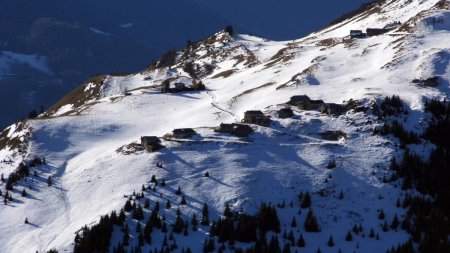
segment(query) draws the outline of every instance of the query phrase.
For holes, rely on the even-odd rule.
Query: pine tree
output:
[[[385,214],[383,209],[381,209],[380,213],[379,211],[378,219],[382,220],[385,219]]]
[[[225,207],[223,215],[224,217],[231,218],[233,215],[229,206],[229,204],[226,204]]]
[[[48,187],[52,186],[52,182],[53,184],[52,179],[52,178],[50,175],[47,180]]]
[[[161,185],[162,187],[166,186],[166,182],[165,179],[162,179]]]
[[[172,208],[171,207],[171,205],[170,200],[167,200],[165,208],[168,209]]]
[[[385,232],[389,231],[389,227],[386,220],[385,219],[382,229],[382,231]]]
[[[186,195],[183,195],[181,200],[180,203],[182,205],[186,205],[187,203],[185,196]]]
[[[344,199],[344,194],[342,190],[341,190],[339,195],[338,198],[339,199],[341,200]]]
[[[208,207],[205,203],[202,210],[202,217],[201,224],[204,225],[209,225],[209,214]]]
[[[209,171],[205,172],[204,177],[209,177],[209,172],[207,172]]]
[[[332,236],[330,236],[330,237],[327,244],[329,247],[334,247],[335,245],[334,241]]]
[[[301,202],[301,208],[309,208],[311,205],[311,198],[308,192],[303,196],[303,198]]]
[[[292,219],[291,226],[292,227],[294,228],[297,227],[297,223],[295,217],[295,215]]]
[[[370,229],[369,238],[374,238],[375,236],[375,232],[373,228]]]
[[[290,253],[291,252],[290,249],[290,244],[289,243],[285,243],[284,247],[283,248],[282,253]]]
[[[143,184],[141,189],[143,192],[146,191],[146,188],[144,184]]]
[[[175,193],[177,195],[181,195],[182,193],[180,186],[178,186],[178,188]]]
[[[193,231],[197,231],[197,227],[198,223],[196,213],[194,213],[192,217],[191,224],[192,225],[192,229]]]
[[[352,241],[353,239],[352,235],[350,230],[349,230],[345,238],[346,241]]]
[[[26,197],[27,195],[27,191],[26,193],[25,187],[22,191],[21,195],[22,197]]]
[[[24,222],[25,224],[29,224],[28,218],[26,218]]]
[[[299,239],[297,241],[297,246],[302,248],[305,247],[306,244],[302,234],[300,234]]]
[[[305,231],[310,232],[320,232],[320,228],[318,224],[316,216],[313,213],[311,209],[310,209],[305,220],[305,221],[304,225]]]
[[[396,230],[400,224],[400,222],[396,214],[395,215],[392,221],[391,225],[391,229]]]

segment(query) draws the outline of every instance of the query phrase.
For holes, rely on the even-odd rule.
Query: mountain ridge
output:
[[[302,232],[308,243],[307,250],[315,251],[319,246],[324,253],[337,250],[324,248],[330,233],[343,251],[381,252],[408,240],[408,234],[403,231],[382,233],[373,202],[377,202],[389,218],[406,215],[406,210],[396,207],[395,202],[404,195],[397,182],[385,183],[382,178],[391,175],[389,159],[401,157],[396,139],[372,134],[373,129],[383,127],[383,121],[373,114],[354,109],[339,117],[293,107],[295,118],[282,120],[277,113],[293,95],[304,94],[327,103],[348,104],[356,101],[361,110],[371,111],[386,96],[400,94],[408,114],[399,116],[406,129],[419,133],[424,129],[427,116],[424,111],[423,99],[448,97],[448,45],[448,1],[423,1],[385,1],[379,8],[383,11],[363,13],[301,39],[287,42],[274,42],[246,35],[233,35],[222,31],[173,55],[161,66],[161,61],[140,73],[123,76],[105,76],[86,82],[74,93],[34,120],[29,121],[30,138],[28,156],[46,157],[47,165],[38,168],[39,178],[32,195],[45,200],[21,199],[15,189],[13,206],[1,207],[0,211],[11,219],[4,230],[8,236],[0,240],[6,252],[14,252],[31,242],[30,251],[56,248],[71,251],[74,232],[86,224],[95,224],[99,216],[121,208],[124,202],[123,194],[139,191],[141,185],[153,187],[149,182],[152,174],[167,181],[168,187],[158,187],[158,193],[144,192],[152,203],[179,202],[179,196],[175,194],[176,186],[182,186],[189,205],[180,207],[186,220],[194,213],[199,213],[204,203],[208,203],[212,218],[219,218],[225,204],[230,204],[235,211],[241,209],[253,215],[261,202],[282,203],[296,202],[293,206],[279,209],[282,228],[287,229],[293,216],[302,221],[307,210],[298,215],[297,193],[306,191],[312,194],[314,211],[317,215],[323,232],[319,234]],[[269,127],[250,124],[255,133],[244,139],[214,132],[211,128],[223,123],[240,122],[246,110],[262,109],[274,121]],[[129,155],[117,153],[120,147],[138,142],[142,135],[160,136],[166,148],[150,155],[136,149]],[[398,20],[403,25],[382,35],[364,38],[348,38],[349,30],[381,27]],[[345,244],[344,233],[361,223],[367,232],[372,226],[381,234],[379,242],[360,236],[356,242]],[[205,84],[206,90],[192,90],[175,93],[161,93],[161,87],[167,79],[170,89],[175,89],[175,82],[189,84],[199,80]],[[199,134],[191,139],[174,140],[163,136],[175,128],[192,127]],[[347,134],[347,138],[326,140],[319,133],[339,130]],[[410,83],[415,79],[427,79],[436,76],[438,80],[434,87],[424,87]],[[2,159],[8,159],[18,152],[6,142],[0,153]],[[188,239],[177,238],[180,249],[189,246],[196,252],[201,251],[201,245],[192,245]],[[163,211],[169,223],[176,222],[176,207]],[[431,146],[425,142],[415,147],[416,152],[425,157]],[[206,226],[191,236],[199,243],[208,233]],[[9,173],[21,162],[20,158],[11,165],[0,164],[3,173]],[[115,229],[110,252],[122,238],[120,229]],[[46,188],[44,179],[51,175],[57,187]],[[0,136],[12,136],[17,124],[5,130]],[[155,233],[153,239],[159,247],[159,241],[163,241],[163,233]],[[338,167],[334,170],[327,170],[328,163],[334,159]],[[25,215],[36,227],[21,225]],[[340,190],[347,196],[342,201],[336,200]],[[164,163],[163,168],[153,167],[156,163]],[[129,225],[132,231],[137,223],[133,221]],[[29,183],[21,181],[18,186],[24,187]],[[23,127],[15,134],[22,137]],[[12,213],[22,209],[20,217]],[[211,178],[203,177],[207,171]],[[146,245],[147,251],[155,247]],[[250,246],[239,242],[242,247]],[[24,237],[18,238],[19,231]]]

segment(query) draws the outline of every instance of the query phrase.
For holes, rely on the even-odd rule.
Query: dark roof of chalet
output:
[[[350,30],[350,33],[362,33],[362,30]]]
[[[160,143],[161,141],[158,137],[154,136],[142,136],[141,139],[142,140],[146,141],[148,143]]]
[[[246,116],[247,114],[254,115],[264,115],[262,111],[258,110],[249,110],[251,111],[247,111],[245,112]]]
[[[290,99],[291,102],[295,102],[304,101],[310,100],[310,98],[306,95],[294,95],[296,96],[292,96]]]
[[[324,101],[322,100],[310,100],[310,103],[313,104],[324,104]]]
[[[174,129],[172,132],[175,134],[186,133],[195,133],[195,131],[191,128],[182,128],[178,129]]]
[[[388,31],[391,29],[381,28],[367,28],[366,31]]]

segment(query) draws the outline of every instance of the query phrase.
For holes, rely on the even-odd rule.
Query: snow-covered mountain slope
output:
[[[0,252],[40,252],[54,248],[64,252],[73,252],[74,233],[84,226],[95,224],[101,216],[122,208],[128,195],[148,185],[152,175],[167,182],[166,186],[145,193],[153,208],[157,200],[162,206],[170,199],[173,208],[160,210],[169,224],[173,223],[180,198],[174,191],[180,186],[188,204],[180,206],[184,218],[189,218],[194,213],[200,216],[204,202],[209,206],[211,219],[218,219],[227,203],[235,210],[255,215],[262,202],[276,204],[286,202],[286,207],[277,209],[283,230],[292,230],[296,239],[302,233],[306,241],[306,251],[336,252],[339,247],[344,252],[383,252],[408,239],[409,235],[401,230],[382,232],[383,221],[377,217],[382,209],[388,222],[405,214],[405,209],[396,206],[396,201],[405,194],[396,183],[385,183],[383,179],[390,176],[390,159],[401,154],[394,138],[372,134],[372,129],[384,123],[372,114],[351,109],[338,117],[292,107],[296,116],[286,119],[279,118],[277,112],[292,96],[305,94],[312,98],[340,104],[355,99],[362,108],[369,107],[386,96],[397,94],[405,101],[409,114],[404,118],[406,129],[422,132],[425,115],[423,102],[425,98],[448,98],[450,77],[449,56],[450,27],[449,2],[433,0],[401,0],[382,2],[347,20],[301,39],[287,42],[274,42],[246,35],[231,36],[226,32],[220,32],[203,41],[193,43],[178,53],[166,56],[143,72],[125,76],[99,76],[88,81],[68,95],[36,119],[11,126],[0,134],[0,172],[7,176],[24,158],[45,157],[47,163],[31,170],[31,175],[18,182],[14,189],[12,201],[0,206]],[[255,132],[245,139],[215,132],[211,129],[222,123],[240,122],[246,110],[262,110],[273,119],[270,126],[251,125]],[[133,148],[142,136],[153,135],[162,137],[174,128],[193,128],[199,134],[189,139],[177,140],[166,136],[162,143],[166,147],[152,154]],[[303,225],[308,209],[300,210],[297,194],[311,192],[312,208],[318,219],[321,233],[306,233],[302,226],[291,229],[292,217]],[[201,225],[198,232],[190,232],[190,236],[176,235],[179,249],[189,246],[193,252],[199,252],[210,228]],[[398,21],[401,25],[382,35],[353,39],[347,36],[353,29],[381,28]],[[204,83],[207,89],[163,94],[160,86],[174,87],[175,83],[191,84],[195,81]],[[143,253],[160,246],[164,236],[161,232],[153,232],[153,245],[143,245]],[[358,235],[351,241],[345,240],[346,234],[355,225],[364,227],[365,236]],[[422,80],[435,77],[437,82],[432,88],[412,83],[413,79]],[[113,232],[111,251],[122,239],[122,233],[118,227]],[[327,131],[342,131],[342,138],[329,139],[322,134]],[[330,234],[334,237],[335,248],[326,247]],[[376,240],[367,235],[372,227],[378,235]],[[336,161],[336,169],[326,169],[330,161]],[[27,188],[28,197],[20,197],[22,188]],[[135,232],[131,240],[132,247],[138,243]],[[431,148],[424,144],[416,149],[426,151]],[[135,231],[136,222],[130,222],[130,231]],[[52,179],[52,186],[47,186],[49,175]],[[155,166],[162,161],[163,169]],[[30,224],[23,224],[26,217]],[[341,190],[345,197],[339,198]],[[145,210],[146,220],[150,214]]]

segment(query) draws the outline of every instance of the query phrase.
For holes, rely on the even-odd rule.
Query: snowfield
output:
[[[339,116],[331,116],[315,111],[305,111],[292,107],[295,117],[284,119],[278,118],[277,113],[293,95],[307,94],[310,98],[338,104],[354,99],[367,106],[387,96],[400,95],[409,108],[409,118],[405,126],[420,133],[424,98],[448,98],[450,77],[450,15],[448,3],[437,8],[438,0],[386,1],[375,10],[370,10],[299,40],[284,42],[274,42],[246,35],[236,35],[232,38],[223,32],[213,35],[211,44],[206,44],[191,52],[190,58],[195,65],[214,64],[216,69],[200,78],[207,90],[175,93],[160,93],[160,85],[168,78],[188,83],[193,80],[184,68],[181,53],[171,68],[153,68],[128,76],[108,76],[101,86],[98,99],[88,99],[80,108],[71,103],[63,105],[52,114],[28,121],[26,128],[32,133],[25,156],[18,156],[16,148],[7,146],[0,151],[0,161],[14,159],[13,164],[0,162],[0,172],[6,176],[23,160],[37,156],[46,158],[47,163],[31,171],[31,176],[18,183],[13,194],[13,202],[0,206],[0,252],[42,252],[54,248],[62,252],[72,252],[75,232],[98,221],[100,216],[122,208],[126,200],[125,195],[140,191],[142,185],[148,186],[152,175],[167,181],[167,186],[145,193],[153,204],[158,200],[163,207],[168,199],[174,205],[169,210],[161,208],[169,224],[174,221],[176,209],[180,207],[184,217],[189,218],[194,213],[200,215],[203,204],[208,203],[211,220],[220,217],[227,203],[236,211],[255,214],[262,202],[276,205],[285,202],[287,207],[277,209],[283,231],[290,231],[293,216],[300,225],[293,230],[296,239],[302,233],[307,243],[304,252],[315,252],[319,246],[322,252],[336,252],[339,247],[344,252],[383,252],[408,239],[408,234],[402,230],[382,232],[378,213],[382,208],[389,223],[395,215],[401,217],[406,209],[396,207],[396,201],[404,194],[396,184],[382,182],[390,173],[390,159],[401,155],[395,137],[372,135],[372,129],[383,124],[377,117],[353,110]],[[213,127],[225,123],[240,122],[246,110],[261,110],[271,116],[272,124],[267,127],[251,125],[255,132],[245,139],[213,131]],[[163,136],[174,129],[190,127],[199,134],[190,139],[162,141],[165,148],[153,153],[138,150],[129,154],[118,151],[123,146],[140,141],[141,136]],[[317,215],[322,233],[306,233],[302,227],[308,209],[299,210],[298,196],[300,192],[312,194],[313,211]],[[382,35],[360,39],[349,39],[349,29],[381,28],[393,21],[411,25],[408,32],[401,27]],[[190,246],[193,252],[201,252],[203,239],[209,232],[209,227],[202,226],[188,237],[176,236],[179,249]],[[363,226],[366,237],[358,236],[351,242],[344,241],[345,235],[354,225]],[[436,87],[423,87],[412,83],[413,79],[426,79],[436,76],[440,79]],[[327,131],[342,131],[348,137],[329,141],[319,134]],[[145,245],[143,253],[160,246],[164,234],[153,233],[153,246]],[[189,204],[179,207],[180,197],[174,193],[180,185]],[[83,90],[88,98],[99,87],[90,82]],[[123,238],[120,231],[113,231],[113,247]],[[12,126],[6,130],[8,138],[22,134]],[[367,236],[371,227],[380,235],[378,240]],[[326,244],[331,234],[334,238],[336,248],[328,248]],[[327,169],[327,163],[336,160],[336,169]],[[23,188],[27,189],[28,197],[19,196]],[[46,186],[49,175],[53,180],[53,186]],[[341,190],[345,197],[337,199]],[[135,224],[130,224],[130,231],[134,231]],[[23,224],[26,217],[31,224]],[[137,245],[134,237],[130,245]],[[163,168],[155,167],[162,161]],[[208,171],[210,178],[203,176]]]

